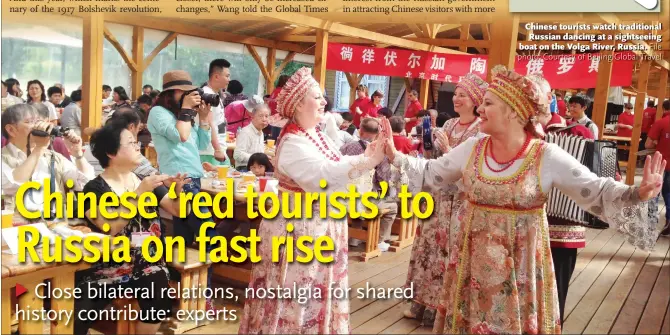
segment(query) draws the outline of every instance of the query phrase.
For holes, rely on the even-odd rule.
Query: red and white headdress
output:
[[[295,112],[296,107],[310,89],[314,87],[319,87],[319,83],[315,80],[311,74],[311,69],[307,67],[303,67],[292,75],[288,81],[283,87],[277,98],[277,111],[283,118],[292,119]]]
[[[457,88],[461,88],[466,91],[468,95],[473,102],[475,106],[480,106],[483,102],[485,92],[488,87],[488,83],[482,79],[478,76],[472,73],[468,73],[462,78],[456,86]]]
[[[538,85],[527,77],[521,75],[501,65],[497,65],[492,70],[492,80],[487,90],[497,96],[510,106],[515,113],[521,118],[523,122],[527,122],[536,116],[543,107],[540,100],[540,93]]]

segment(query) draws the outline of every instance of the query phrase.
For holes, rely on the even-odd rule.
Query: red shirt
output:
[[[555,113],[552,113],[552,119],[548,123],[544,130],[549,131],[554,128],[563,128],[572,125],[575,121],[569,121],[563,118]],[[588,139],[594,139],[594,136],[590,130],[583,125],[579,124],[567,130],[567,132],[571,135],[579,136]]]
[[[271,115],[277,114],[278,113],[277,108],[277,104],[276,100],[278,96],[282,89],[281,87],[278,87],[274,89],[269,98],[268,105],[269,106],[271,111]]]
[[[564,100],[563,99],[559,99],[557,103],[558,114],[562,117],[566,117],[567,112],[567,108]]]
[[[354,102],[350,107],[350,112],[353,116],[353,124],[358,128],[360,127],[360,123],[362,116],[363,115],[359,115],[356,111],[356,107],[360,108],[363,113],[365,113],[366,106],[370,103],[371,99],[370,98],[366,96],[367,97],[356,99]]]
[[[633,126],[634,122],[634,115],[635,114],[623,112],[625,113],[620,114],[618,118],[618,123],[621,124]],[[627,137],[631,137],[632,135],[632,129],[628,129],[619,127],[617,130],[617,136]]]
[[[640,131],[643,133],[649,133],[651,127],[655,120],[656,114],[656,108],[650,107],[644,109],[643,114],[642,130]]]
[[[414,100],[416,101],[410,102],[405,111],[405,118],[411,118],[416,117],[419,111],[423,109],[420,102],[418,100]],[[414,127],[418,124],[418,120],[415,121],[411,121],[406,123],[406,127],[405,129],[408,135]]]
[[[360,125],[360,120],[367,117],[374,117],[374,118],[378,117],[378,111],[383,107],[380,105],[375,106],[372,102],[368,102],[368,103],[364,105],[360,108],[362,112],[363,113],[359,115],[357,114],[358,113],[354,114],[359,116],[358,120],[359,124],[355,126],[357,126],[357,129]],[[354,118],[354,123],[356,120],[356,118]]]
[[[662,156],[666,161],[670,159],[670,115],[667,115],[653,124],[648,134],[648,138],[657,141],[656,150],[662,154]],[[670,164],[667,164],[665,170],[670,172]]]
[[[408,138],[406,136],[400,135],[393,135],[393,139],[394,145],[396,149],[397,150],[405,154],[409,154],[412,150],[412,141]]]

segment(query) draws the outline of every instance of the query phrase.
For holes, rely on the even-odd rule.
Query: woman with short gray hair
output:
[[[66,180],[74,180],[74,190],[81,190],[88,180],[93,179],[93,167],[83,158],[82,139],[71,131],[56,136],[64,136],[66,146],[74,156],[75,164],[53,150],[49,148],[54,127],[34,105],[20,104],[8,107],[2,114],[2,133],[8,140],[8,144],[1,150],[2,166],[2,190],[7,197],[4,204],[12,208],[15,202],[14,196],[22,184],[29,181],[43,182],[45,179],[49,180],[52,193],[57,192],[64,193],[67,189]],[[23,202],[26,209],[30,211],[43,212],[44,204],[44,197],[42,188],[28,190],[24,196]],[[50,215],[54,217],[55,208],[52,204]]]

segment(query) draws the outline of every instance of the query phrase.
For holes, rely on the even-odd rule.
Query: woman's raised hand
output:
[[[366,149],[364,154],[370,161],[372,163],[376,166],[382,162],[385,156],[385,142],[379,140],[375,140],[368,145]]]
[[[644,166],[643,178],[638,191],[641,200],[646,201],[657,196],[661,191],[666,164],[666,162],[660,153],[656,152],[653,156],[653,158],[647,155]]]
[[[450,150],[450,146],[449,139],[446,133],[441,129],[436,129],[435,131],[435,135],[436,141],[439,147],[442,152],[446,153]]]

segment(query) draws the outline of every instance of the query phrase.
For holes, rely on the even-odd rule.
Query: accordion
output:
[[[545,141],[549,143],[554,143],[574,157],[599,177],[608,177],[615,178],[619,168],[618,163],[616,143],[609,141],[603,141],[587,139],[579,136],[551,132],[546,135]],[[587,226],[594,226],[602,222],[598,218],[583,210],[573,201],[557,189],[553,188],[549,194],[546,208],[547,216],[559,218]]]

